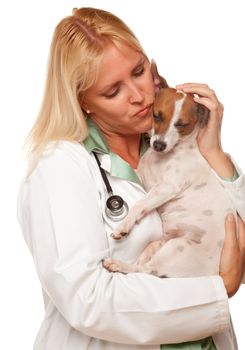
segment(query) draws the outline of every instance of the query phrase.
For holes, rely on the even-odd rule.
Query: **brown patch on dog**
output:
[[[175,107],[175,102],[178,100],[183,98],[183,94],[181,93],[176,93],[176,89],[170,88],[165,88],[161,90],[160,90],[157,95],[153,106],[153,115],[159,116],[160,114],[161,118],[153,118],[153,127],[156,135],[157,134],[164,134],[168,128],[172,119],[174,113]]]
[[[174,207],[173,206],[172,211],[176,212],[177,211],[182,211],[180,212],[185,211],[186,211],[186,209],[180,205]]]
[[[197,190],[201,188],[206,186],[208,184],[204,182],[205,183],[201,183],[201,184],[195,186],[194,189],[195,190]]]
[[[182,245],[178,245],[177,248],[178,251],[181,252],[184,250],[184,246]]]
[[[204,210],[203,213],[203,215],[208,216],[212,216],[213,215],[213,211],[211,210]]]
[[[219,240],[217,243],[217,246],[220,248],[224,247],[223,246],[223,240]]]
[[[200,244],[203,236],[206,234],[206,231],[201,228],[198,226],[194,225],[182,224],[178,224],[178,227],[186,232],[188,239],[197,244]]]
[[[179,117],[179,122],[181,122],[181,124],[188,124],[187,126],[183,127],[177,127],[178,132],[182,135],[189,135],[193,130],[196,124],[197,120],[197,112],[196,105],[191,95],[186,95],[182,106],[180,118]],[[176,124],[178,125],[178,121]]]
[[[176,238],[186,236],[187,240],[194,243],[199,244],[201,243],[202,238],[206,233],[207,232],[200,227],[195,225],[189,225],[184,223],[180,223],[178,224],[177,224],[175,229],[168,230],[165,234],[167,235],[164,237],[166,241]]]
[[[178,216],[178,218],[181,218],[179,219],[184,218],[185,218],[189,216],[189,213],[185,213]]]

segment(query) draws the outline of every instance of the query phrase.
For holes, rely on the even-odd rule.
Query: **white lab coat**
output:
[[[93,156],[89,154],[81,144],[75,142],[61,141],[53,151],[47,151],[29,177],[25,179],[21,185],[18,202],[18,214],[24,237],[32,254],[43,290],[45,305],[45,315],[34,346],[34,350],[92,350],[133,349],[158,350],[161,344],[174,343],[194,340],[213,335],[218,350],[237,350],[230,320],[227,296],[221,277],[217,276],[194,278],[177,278],[163,279],[146,274],[134,273],[126,275],[118,273],[110,273],[101,266],[101,259],[110,256],[129,262],[134,262],[148,242],[160,238],[162,230],[160,219],[156,211],[146,217],[136,226],[129,237],[120,242],[111,239],[110,234],[117,223],[111,222],[104,214],[106,193],[98,167]],[[141,185],[114,177],[107,173],[115,194],[121,195],[130,206],[145,193]],[[244,178],[242,174],[233,184],[222,182],[228,189],[237,207],[242,206],[245,193]],[[106,154],[100,157],[104,169],[110,172],[110,157]],[[241,199],[236,189],[240,189]]]

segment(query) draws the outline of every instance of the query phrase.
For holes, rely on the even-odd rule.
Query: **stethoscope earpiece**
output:
[[[106,206],[105,210],[106,216],[112,220],[113,221],[120,221],[124,218],[125,218],[128,213],[129,209],[127,204],[123,199],[122,197],[118,195],[114,195],[108,179],[105,172],[102,168],[99,160],[96,153],[94,152],[93,152],[101,173],[101,175],[107,190],[109,196],[106,202]]]

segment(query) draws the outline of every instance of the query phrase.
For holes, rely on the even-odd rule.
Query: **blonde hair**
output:
[[[96,81],[97,70],[105,48],[105,43],[112,42],[116,44],[125,43],[136,50],[144,52],[138,40],[129,28],[116,16],[106,11],[94,8],[82,8],[78,9],[74,9],[72,15],[62,19],[55,29],[50,49],[45,90],[42,103],[39,114],[36,121],[27,138],[26,145],[29,145],[29,154],[35,158],[39,158],[47,144],[51,141],[65,140],[82,142],[88,136],[86,117],[81,107],[84,92]]]

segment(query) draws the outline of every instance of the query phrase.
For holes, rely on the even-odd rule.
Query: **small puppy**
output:
[[[112,235],[114,239],[120,239],[131,232],[132,227],[151,211],[157,208],[163,221],[163,236],[161,240],[152,242],[147,246],[139,258],[136,264],[129,264],[113,259],[105,259],[102,264],[110,271],[127,273],[132,272],[141,272],[153,274],[162,277],[181,277],[210,275],[219,273],[219,261],[225,233],[224,227],[225,217],[229,211],[236,215],[235,209],[228,195],[199,151],[196,138],[199,129],[207,123],[209,111],[199,104],[195,103],[192,96],[171,88],[167,87],[161,89],[157,95],[153,108],[153,127],[150,142],[150,147],[139,162],[138,172],[144,186],[148,192],[145,197],[134,205],[127,216]]]

